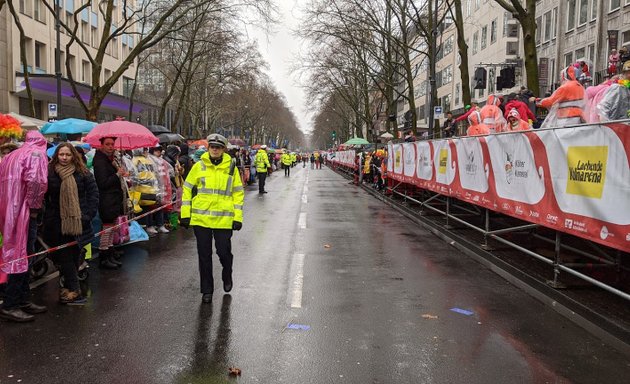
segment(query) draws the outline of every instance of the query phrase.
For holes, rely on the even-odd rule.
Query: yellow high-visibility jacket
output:
[[[297,162],[297,155],[295,153],[291,153],[290,156],[290,158],[292,163]]]
[[[282,164],[286,166],[291,165],[292,163],[291,155],[287,153],[283,153],[285,154],[282,154],[281,159]]]
[[[268,155],[266,151],[260,148],[256,154],[254,162],[256,167],[256,171],[260,173],[266,173],[268,168],[271,167],[269,160]]]
[[[181,213],[181,218],[190,218],[190,225],[216,229],[232,229],[233,221],[243,222],[243,214],[244,190],[239,173],[234,171],[236,162],[227,154],[223,154],[222,162],[218,165],[211,164],[209,153],[204,153],[199,161],[193,166],[184,183],[183,190]],[[192,195],[195,188],[196,194]]]

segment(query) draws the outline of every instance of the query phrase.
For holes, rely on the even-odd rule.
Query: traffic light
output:
[[[505,67],[500,70],[500,75],[497,79],[497,89],[511,88],[515,86],[515,71],[514,67]]]
[[[474,85],[475,83],[474,89],[486,89],[487,83],[486,84],[487,78],[487,72],[485,68],[481,67],[475,69],[474,78]]]

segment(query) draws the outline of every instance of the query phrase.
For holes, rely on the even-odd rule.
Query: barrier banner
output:
[[[332,152],[333,157],[329,160],[334,164],[336,164],[355,169],[358,167],[355,163],[355,158],[356,154],[354,150],[347,150],[345,151],[340,151]]]
[[[624,251],[630,251],[630,127],[625,124],[607,124],[548,130],[507,133],[477,137],[467,137],[396,144],[389,143],[388,158],[388,176],[396,180],[475,204],[523,220],[577,236]]]

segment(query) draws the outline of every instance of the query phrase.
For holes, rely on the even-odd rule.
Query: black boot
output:
[[[121,255],[122,257],[123,252],[121,252],[112,247],[112,248],[109,249],[111,257],[109,258],[110,262],[120,267],[122,266]]]
[[[110,249],[104,250],[99,250],[99,267],[103,269],[118,269],[119,267],[118,265],[113,263],[111,260],[112,256],[111,255],[111,247]]]

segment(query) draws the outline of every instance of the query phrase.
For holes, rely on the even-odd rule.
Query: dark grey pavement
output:
[[[89,304],[84,307],[66,307],[56,304],[57,280],[50,281],[34,290],[35,300],[51,307],[32,324],[0,323],[0,383],[468,383],[629,383],[630,357],[620,353],[384,205],[328,169],[312,170],[297,166],[289,179],[278,171],[269,178],[268,194],[259,198],[254,185],[246,194],[244,228],[233,236],[234,288],[230,296],[222,293],[217,257],[215,261],[215,293],[212,305],[201,305],[194,237],[191,229],[159,236],[146,243],[127,247],[122,271],[103,271],[93,268],[89,281]],[[242,369],[239,379],[228,377],[228,366]],[[472,312],[471,316],[453,311],[452,307]]]

